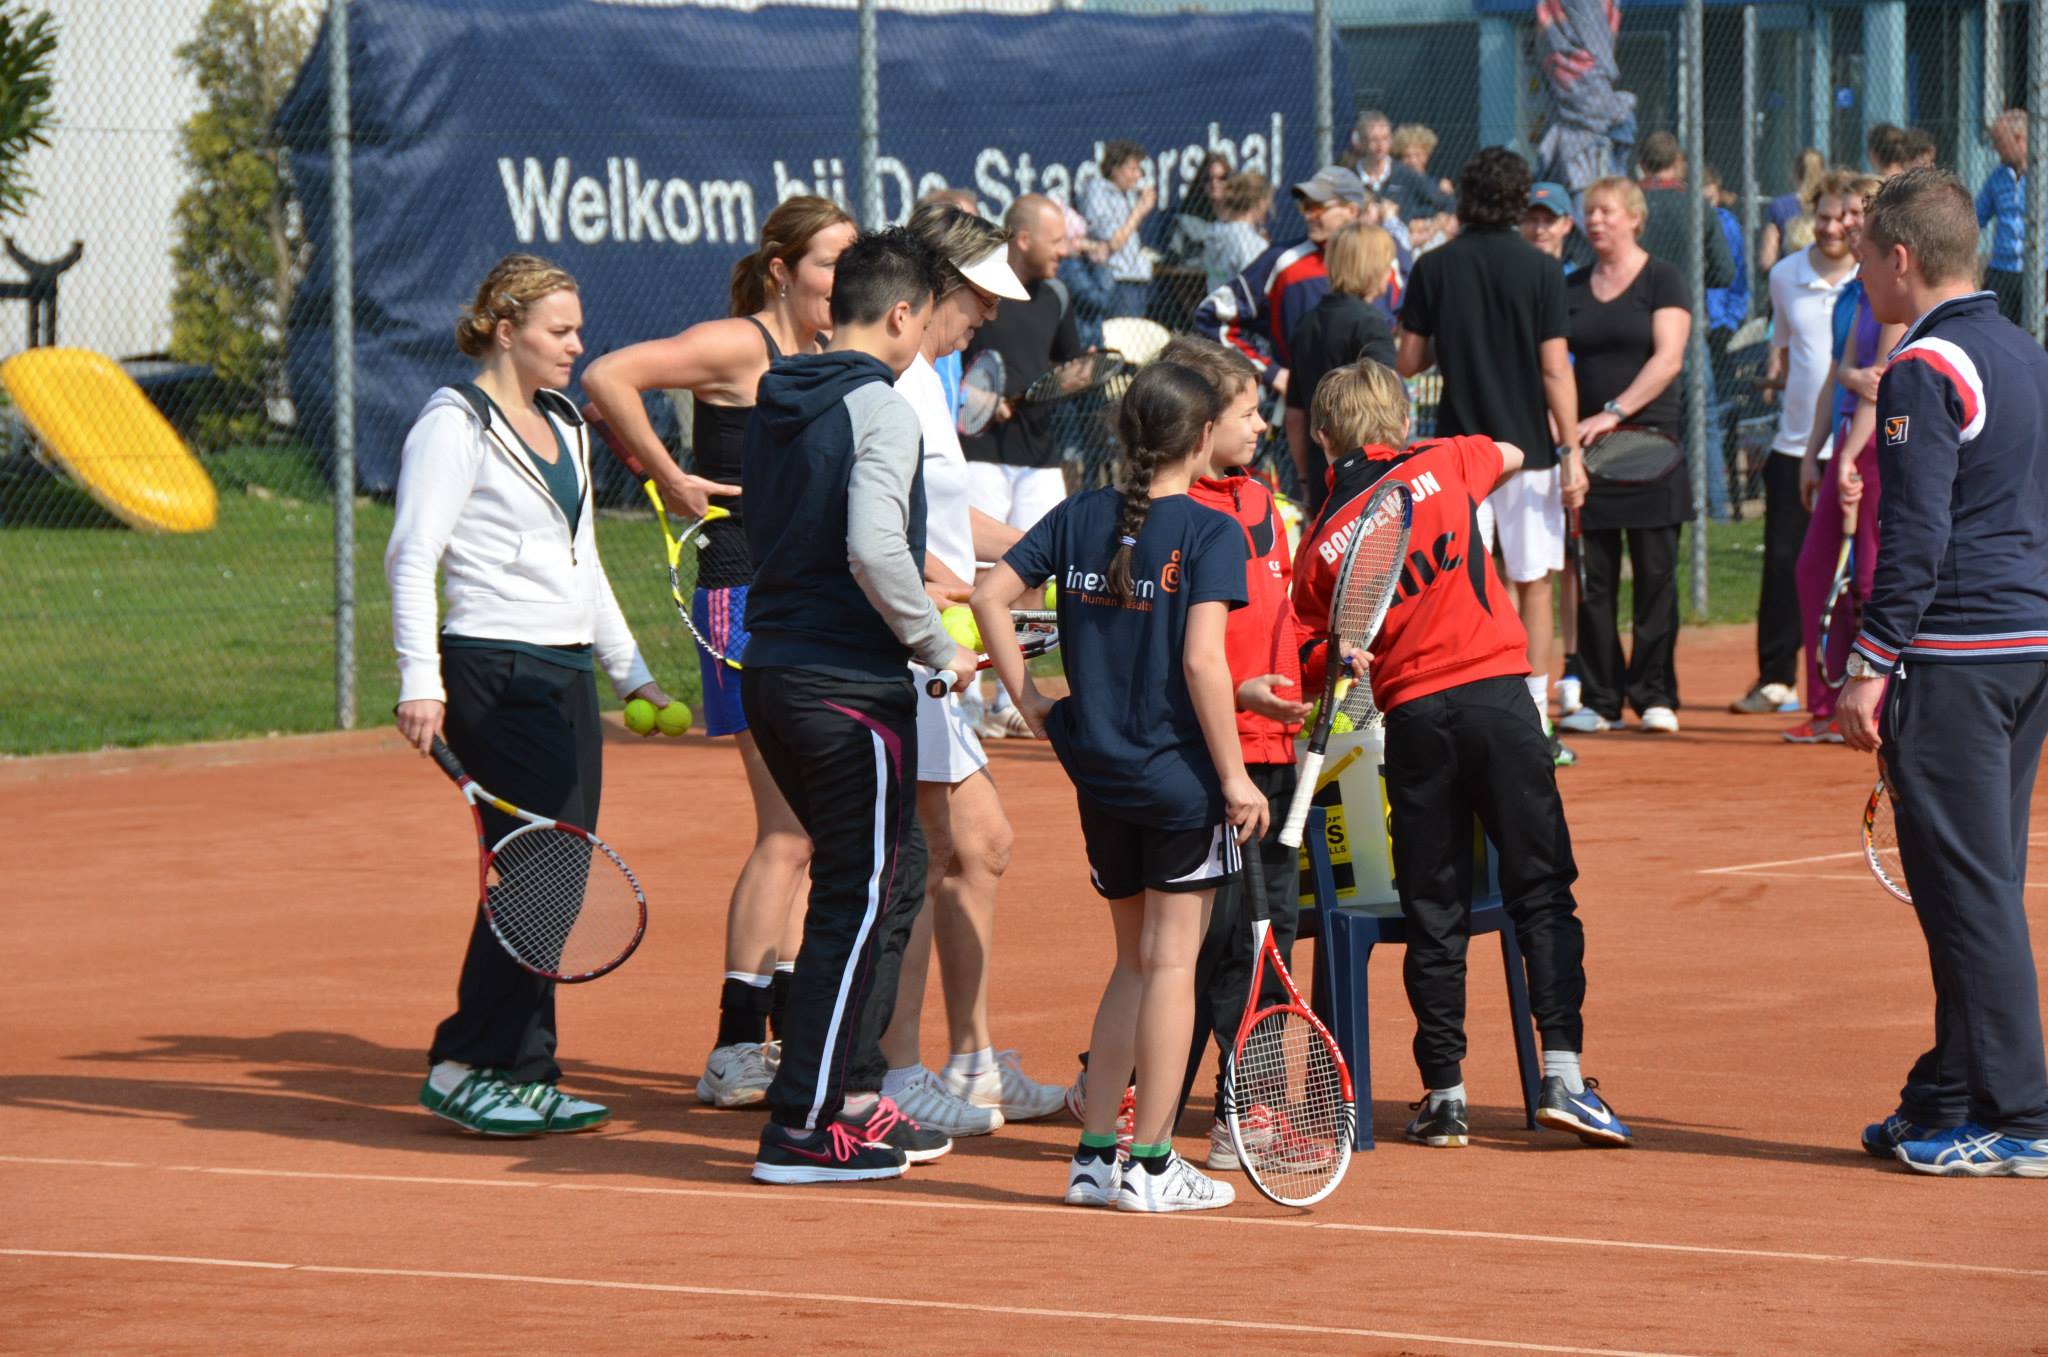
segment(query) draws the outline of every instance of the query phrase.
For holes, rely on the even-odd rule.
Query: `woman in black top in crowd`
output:
[[[743,435],[759,383],[771,363],[785,355],[819,351],[818,335],[830,331],[830,303],[836,259],[858,234],[854,221],[834,202],[810,195],[783,201],[763,222],[760,246],[733,266],[729,317],[693,325],[677,335],[616,350],[591,363],[582,386],[613,431],[631,447],[658,482],[671,509],[695,518],[704,511],[701,483],[678,468],[651,427],[641,398],[645,392],[684,388],[694,394],[693,458],[697,471],[724,485],[740,485]],[[774,1054],[766,1036],[771,1011],[787,988],[803,919],[797,904],[807,889],[811,845],[760,758],[741,708],[739,672],[699,652],[706,735],[736,737],[758,819],[755,843],[731,894],[718,1038],[697,1089],[699,1099],[727,1108],[760,1101],[771,1079]],[[712,496],[731,516],[709,527],[692,611],[699,628],[726,654],[738,660],[746,643],[745,602],[751,575],[739,495]]]
[[[1644,732],[1669,733],[1678,730],[1675,652],[1679,621],[1676,569],[1680,527],[1692,514],[1690,483],[1682,462],[1667,478],[1645,485],[1614,485],[1592,477],[1581,520],[1586,586],[1579,610],[1579,653],[1584,707],[1559,722],[1566,729],[1590,734],[1620,725],[1624,698],[1640,715]],[[1647,214],[1642,192],[1631,179],[1607,177],[1585,191],[1585,233],[1597,262],[1566,280],[1570,348],[1578,392],[1580,447],[1589,448],[1620,425],[1643,426],[1676,438],[1679,422],[1678,377],[1692,322],[1687,286],[1674,264],[1651,257],[1638,241]],[[1633,573],[1634,631],[1625,671],[1616,614],[1624,532]]]
[[[1306,422],[1316,386],[1327,372],[1366,358],[1393,368],[1397,349],[1386,313],[1374,303],[1387,291],[1396,254],[1392,236],[1379,226],[1355,222],[1338,230],[1325,245],[1324,261],[1331,289],[1297,322],[1289,338],[1292,361],[1286,400],[1285,429],[1297,474],[1301,479],[1310,515],[1320,509],[1326,490],[1320,456],[1312,456]]]

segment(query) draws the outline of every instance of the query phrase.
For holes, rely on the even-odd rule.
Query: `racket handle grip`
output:
[[[949,669],[937,672],[925,682],[925,691],[928,696],[937,699],[944,698],[959,678],[955,671]]]
[[[1279,836],[1279,842],[1286,847],[1297,850],[1302,845],[1305,823],[1324,761],[1323,753],[1311,750],[1305,755],[1298,777],[1297,785]]]
[[[438,734],[433,739],[430,750],[430,755],[446,775],[459,783],[467,777],[465,766]]]

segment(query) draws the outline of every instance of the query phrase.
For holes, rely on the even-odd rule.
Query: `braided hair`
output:
[[[1130,566],[1133,550],[1150,512],[1152,479],[1160,466],[1186,459],[1200,446],[1205,428],[1219,418],[1226,404],[1213,385],[1194,369],[1171,361],[1154,361],[1139,372],[1122,399],[1118,412],[1118,433],[1123,452],[1119,477],[1121,501],[1116,527],[1117,541],[1108,572],[1110,590],[1120,603],[1128,603],[1135,593]]]

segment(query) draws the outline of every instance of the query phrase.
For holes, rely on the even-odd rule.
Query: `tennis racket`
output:
[[[964,371],[959,388],[959,407],[956,416],[956,431],[964,436],[979,435],[994,421],[1004,398],[1006,375],[1005,364],[1001,354],[991,349],[982,351]]]
[[[1027,386],[1017,398],[1019,404],[1050,403],[1080,396],[1107,386],[1130,370],[1131,366],[1122,354],[1111,348],[1083,354],[1054,366]]]
[[[528,812],[479,787],[450,748],[436,736],[430,755],[463,794],[473,816],[479,848],[479,904],[493,935],[521,967],[548,979],[570,984],[592,980],[611,972],[633,954],[644,936],[647,914],[646,899],[634,874],[618,853],[587,830]],[[487,840],[483,806],[523,822],[493,844]]]
[[[699,628],[692,614],[692,601],[696,587],[698,561],[709,525],[730,515],[727,509],[712,504],[702,518],[683,521],[679,535],[654,480],[636,454],[615,437],[594,404],[586,404],[581,411],[588,427],[593,429],[618,461],[641,482],[663,536],[672,598],[679,616],[697,646],[710,657],[737,671],[742,666],[717,646]]]
[[[1060,643],[1055,611],[1048,610],[1013,610],[1012,615],[1019,647],[1027,661],[1056,651]],[[955,670],[941,670],[926,680],[924,685],[927,695],[935,699],[945,697],[959,677]],[[993,661],[985,653],[978,656],[976,672],[991,668]]]
[[[1644,485],[1664,481],[1683,464],[1683,453],[1678,441],[1659,431],[1638,425],[1622,425],[1592,443],[1584,452],[1585,468],[1590,481],[1616,485]]]
[[[1850,505],[1843,508],[1843,539],[1832,581],[1819,615],[1816,635],[1817,667],[1823,681],[1830,689],[1840,689],[1847,679],[1847,662],[1854,634],[1859,622],[1857,600],[1853,597],[1855,565],[1854,544],[1858,515],[1857,506]]]
[[[1304,1002],[1272,938],[1264,876],[1252,853],[1239,870],[1249,891],[1255,956],[1249,998],[1225,1076],[1222,1111],[1241,1165],[1257,1190],[1276,1203],[1303,1208],[1324,1199],[1336,1188],[1348,1166],[1357,1117],[1353,1080],[1333,1037]],[[1260,991],[1268,967],[1280,980],[1285,1002],[1263,1005]]]
[[[1363,652],[1376,634],[1395,593],[1404,568],[1413,514],[1412,494],[1406,483],[1390,477],[1374,489],[1365,507],[1349,529],[1352,534],[1339,565],[1329,621],[1325,686],[1322,702],[1279,841],[1290,848],[1300,848],[1303,830],[1333,725],[1353,686],[1344,655],[1351,650]],[[1356,684],[1362,689],[1370,719],[1376,719],[1378,713],[1370,707],[1370,677],[1362,672]]]
[[[1896,791],[1888,784],[1880,758],[1878,779],[1865,806],[1862,821],[1862,842],[1867,863],[1872,873],[1887,892],[1908,905],[1912,903],[1899,850],[1896,825]]]

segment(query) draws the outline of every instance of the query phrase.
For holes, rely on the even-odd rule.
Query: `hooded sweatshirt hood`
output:
[[[761,420],[774,440],[784,443],[793,442],[799,433],[856,388],[878,380],[893,385],[896,375],[880,359],[858,351],[844,350],[804,356],[801,362],[789,360],[772,365],[758,386],[754,418]]]

